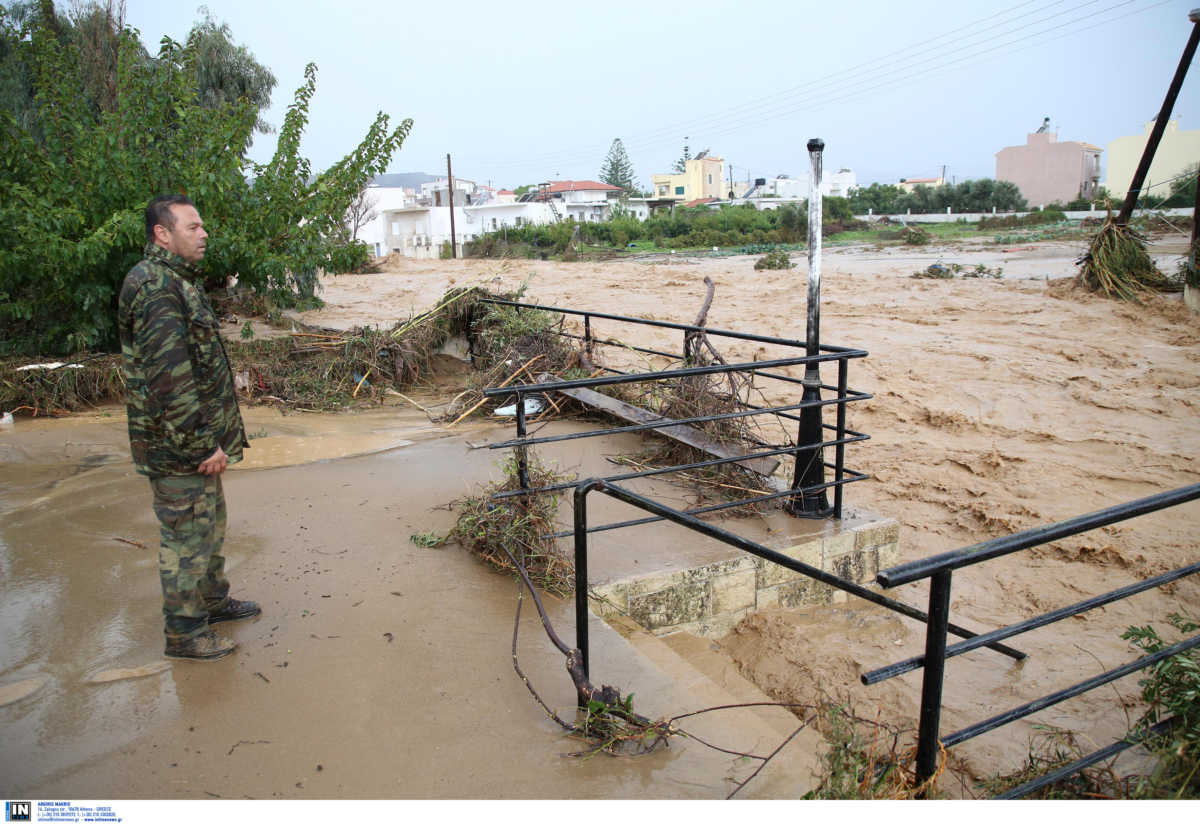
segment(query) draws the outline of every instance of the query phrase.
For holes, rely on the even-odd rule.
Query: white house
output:
[[[737,200],[746,199],[756,202],[760,199],[776,199],[788,202],[798,202],[808,198],[811,190],[811,173],[796,177],[781,174],[774,178],[757,178],[752,185],[734,183],[734,189]],[[857,185],[856,174],[850,169],[842,168],[835,173],[822,176],[821,190],[822,196],[848,197],[850,193]],[[763,204],[759,208],[775,208],[774,206]]]
[[[376,258],[388,253],[389,246],[386,241],[386,227],[385,213],[391,210],[401,209],[415,204],[417,198],[413,189],[399,187],[370,185],[367,190],[367,199],[375,215],[371,220],[361,227],[358,233],[358,240],[363,241]]]
[[[456,196],[454,211],[454,239],[459,246],[484,234],[527,225],[544,225],[562,221],[597,222],[610,219],[620,210],[644,220],[650,215],[645,198],[622,200],[613,195],[621,189],[589,181],[562,181],[544,185],[521,202],[507,202],[500,196],[480,204],[460,204]],[[450,240],[450,208],[446,206],[411,204],[383,212],[384,234],[382,242],[383,253],[397,253],[416,258],[439,258],[443,244]]]
[[[856,175],[852,170],[845,168],[840,168],[837,172],[829,175],[823,175],[821,190],[823,196],[849,197],[853,189],[857,188],[857,180]]]
[[[407,257],[423,259],[439,258],[443,244],[451,239],[450,207],[446,206],[424,206],[417,205],[385,212],[385,251],[391,253],[400,253]],[[485,233],[528,224],[548,224],[555,220],[548,204],[533,202],[519,203],[495,203],[476,206],[454,205],[454,238],[459,247]]]
[[[423,205],[444,206],[449,206],[449,188],[447,178],[441,177],[434,181],[422,183],[418,202]],[[473,181],[454,176],[454,203],[470,203],[477,191],[477,184]]]
[[[793,178],[787,175],[780,175],[775,178],[767,180],[764,185],[762,193],[785,199],[803,199],[807,197],[810,187],[808,178]]]

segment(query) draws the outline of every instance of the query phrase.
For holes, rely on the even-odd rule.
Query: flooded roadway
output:
[[[234,595],[262,602],[262,618],[219,628],[241,643],[234,657],[210,664],[163,660],[156,523],[147,482],[132,469],[121,410],[58,421],[21,421],[0,439],[0,773],[7,796],[125,798],[721,798],[756,765],[676,738],[669,749],[638,759],[562,758],[579,748],[538,708],[512,670],[510,651],[516,590],[514,584],[456,547],[429,550],[409,541],[412,533],[447,530],[455,516],[443,506],[497,472],[498,453],[466,446],[508,434],[485,423],[443,431],[409,408],[389,408],[353,416],[289,414],[258,408],[246,413],[253,449],[225,478],[230,517],[226,551]],[[652,718],[721,703],[690,691],[668,667],[652,664],[605,624],[593,621],[593,677],[636,695],[635,708]],[[547,644],[530,603],[521,617],[521,665],[547,704],[570,719],[575,697],[560,656]],[[789,730],[716,712],[689,722],[692,732],[730,749],[770,752]],[[743,791],[744,797],[798,797],[808,779],[780,758]],[[547,607],[560,635],[573,637],[572,604],[550,598]]]

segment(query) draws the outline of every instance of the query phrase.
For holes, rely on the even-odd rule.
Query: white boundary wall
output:
[[[970,223],[977,222],[983,218],[1014,216],[1020,217],[1034,213],[1031,211],[1017,212],[975,213],[939,213],[874,215],[870,214],[856,215],[856,219],[871,222],[879,221],[886,217],[890,222],[909,223],[951,223],[961,221]],[[1156,214],[1168,217],[1191,217],[1194,209],[1187,207],[1166,209],[1140,209],[1134,211],[1133,217]],[[1089,211],[1068,211],[1064,213],[1068,219],[1081,220],[1088,218],[1102,218],[1106,216],[1106,210],[1091,210]]]

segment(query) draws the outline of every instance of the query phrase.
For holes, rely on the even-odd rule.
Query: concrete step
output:
[[[682,632],[657,637],[643,630],[629,618],[617,616],[608,622],[644,660],[663,673],[690,703],[673,711],[677,714],[726,705],[764,703],[774,701],[738,672],[736,666],[720,649],[714,640]],[[757,706],[713,711],[679,720],[675,725],[715,746],[767,757],[802,725],[800,718],[787,709],[777,706]],[[807,728],[797,734],[737,796],[742,797],[799,798],[816,785],[821,769],[820,756],[825,744],[815,729]],[[730,791],[761,763],[752,759],[736,759],[730,763],[729,786]]]

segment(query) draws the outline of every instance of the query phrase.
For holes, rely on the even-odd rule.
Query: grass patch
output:
[[[827,747],[822,756],[822,772],[818,786],[802,797],[807,800],[890,800],[911,799],[931,790],[940,772],[926,783],[917,782],[915,770],[915,748],[901,744],[906,737],[902,731],[874,719],[858,717],[849,704],[824,700],[817,708],[817,728],[826,740]]]
[[[1057,240],[1074,239],[1081,239],[1086,237],[1088,230],[1079,224],[1069,221],[1047,225],[1042,228],[1020,233],[996,235],[993,239],[994,243],[1002,245],[1018,245]]]

